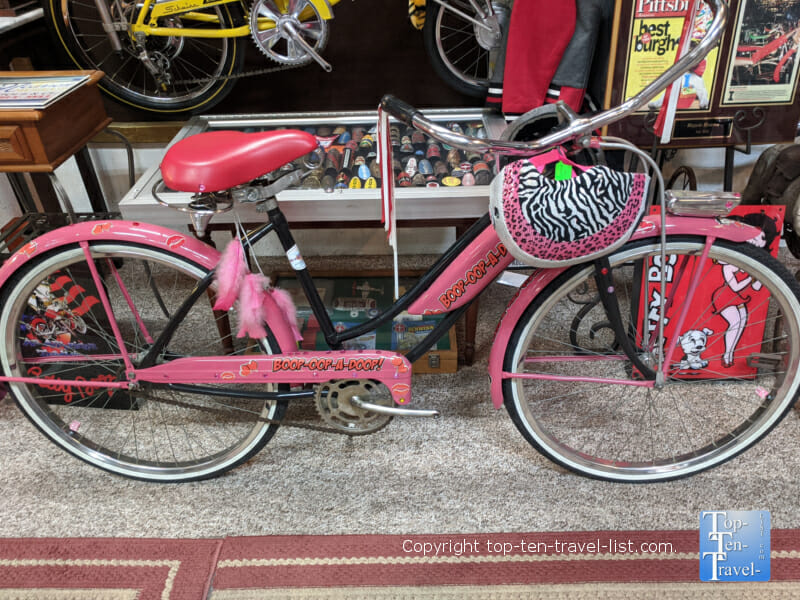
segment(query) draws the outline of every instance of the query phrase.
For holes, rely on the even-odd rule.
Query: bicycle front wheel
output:
[[[106,92],[119,101],[150,112],[169,113],[208,110],[225,97],[237,80],[228,78],[242,71],[245,48],[244,37],[146,36],[138,46],[126,27],[136,19],[137,4],[114,0],[106,3],[121,46],[120,50],[115,50],[94,0],[44,0],[46,21],[73,63],[81,69],[102,70],[105,74],[99,85]],[[235,2],[159,18],[156,25],[165,28],[210,30],[208,35],[214,35],[214,30],[227,29],[246,23],[241,6]]]
[[[689,311],[681,331],[673,333],[667,323],[667,336],[681,335],[671,358],[664,387],[645,387],[641,373],[621,348],[597,292],[593,265],[582,265],[566,270],[532,301],[514,328],[505,356],[503,389],[505,406],[524,437],[545,456],[568,469],[593,478],[627,482],[650,482],[684,477],[725,462],[756,443],[778,423],[795,401],[800,383],[800,287],[783,266],[764,251],[747,244],[714,243],[704,267],[702,284],[691,298],[670,291],[686,289],[703,248],[703,239],[689,238],[667,242],[669,286],[665,297],[671,321],[677,322],[680,306],[689,302]],[[656,307],[660,301],[658,268],[661,246],[651,241],[631,242],[610,257],[614,290],[628,335],[644,363],[655,364]],[[749,288],[728,292],[724,272]]]
[[[276,430],[286,408],[286,403],[259,399],[251,392],[267,390],[264,386],[206,386],[205,391],[143,384],[138,390],[69,386],[55,382],[38,384],[12,383],[8,387],[23,412],[49,439],[73,455],[97,467],[131,478],[167,482],[188,481],[213,477],[249,459],[267,443]],[[0,361],[5,375],[94,382],[125,381],[125,368],[121,352],[82,248],[74,246],[59,249],[27,264],[4,285],[2,299]],[[208,274],[207,269],[170,252],[142,245],[102,242],[89,246],[124,344],[136,366],[201,279]],[[235,327],[235,313],[213,312],[210,295],[204,291],[191,305],[155,362],[164,363],[179,357],[280,352],[271,336],[257,341],[231,337],[229,326]]]

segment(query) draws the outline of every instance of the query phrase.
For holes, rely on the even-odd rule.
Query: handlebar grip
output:
[[[413,127],[412,120],[419,112],[416,108],[390,94],[386,94],[381,100],[381,107],[389,114],[408,126]]]

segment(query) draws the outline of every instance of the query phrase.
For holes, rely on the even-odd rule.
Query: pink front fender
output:
[[[489,372],[491,396],[494,407],[498,409],[503,405],[502,382],[503,363],[511,335],[516,324],[531,301],[549,285],[565,268],[558,269],[547,269],[535,271],[523,284],[508,305],[497,327],[489,358]]]
[[[0,268],[0,287],[4,285],[11,275],[33,258],[60,247],[85,241],[91,243],[100,241],[136,243],[158,249],[164,249],[196,263],[208,269],[213,269],[219,260],[220,252],[190,235],[177,232],[157,225],[119,220],[107,221],[89,221],[56,229],[30,241],[14,253]],[[282,350],[289,351],[296,349],[296,342],[292,330],[279,309],[276,307],[268,313],[268,324]]]
[[[524,283],[518,292],[510,302],[497,327],[489,359],[489,370],[491,397],[494,407],[499,409],[503,405],[502,382],[503,363],[511,335],[524,311],[538,294],[539,294],[566,268],[536,270]],[[758,236],[760,229],[735,221],[696,217],[680,217],[667,215],[667,235],[690,235],[717,238],[738,243],[745,242]],[[648,215],[643,218],[632,238],[634,240],[659,237],[661,228],[660,215]]]

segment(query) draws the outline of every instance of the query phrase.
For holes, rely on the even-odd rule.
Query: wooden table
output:
[[[57,195],[53,188],[52,175],[56,168],[71,157],[75,157],[94,212],[106,212],[107,208],[97,177],[86,146],[87,142],[111,122],[111,118],[107,116],[97,84],[104,75],[101,71],[22,71],[0,72],[0,77],[89,75],[89,80],[83,85],[44,109],[0,109],[0,171],[8,174],[12,185],[26,212],[36,212],[21,173],[31,173],[37,190],[40,195],[45,212],[62,212]]]

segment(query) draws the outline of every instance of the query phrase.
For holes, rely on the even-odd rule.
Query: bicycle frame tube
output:
[[[483,291],[488,284],[501,274],[504,269],[513,262],[513,258],[499,239],[493,228],[489,226],[484,229],[447,267],[426,289],[421,291],[418,298],[409,307],[408,314],[419,315],[436,314],[452,311],[468,304]]]
[[[153,0],[145,0],[137,15],[136,22],[131,25],[131,34],[141,33],[152,36],[188,37],[207,38],[220,38],[241,37],[249,34],[249,25],[244,25],[235,28],[221,29],[202,29],[190,28],[162,27],[157,24],[159,18],[171,16],[178,16],[182,19],[204,22],[218,22],[217,17],[208,14],[192,12],[197,9],[212,7],[237,2],[241,0],[218,0],[205,3],[201,0],[174,0],[160,3]]]
[[[250,35],[250,25],[246,24],[235,28],[219,29],[205,29],[169,27],[159,26],[157,22],[159,18],[177,16],[184,20],[211,23],[218,22],[217,18],[211,14],[192,12],[196,10],[237,2],[241,0],[171,0],[164,2],[157,2],[153,0],[145,0],[137,16],[136,22],[130,26],[132,33],[141,33],[151,36],[185,37],[206,38],[224,38],[241,37]],[[332,5],[338,4],[339,0],[310,0],[322,18],[328,20],[333,18]],[[276,25],[275,21],[265,18],[259,18],[259,30],[266,30],[273,29]],[[310,17],[312,13],[311,9],[307,8],[298,16],[301,20],[305,18],[305,12]]]
[[[379,350],[356,350],[352,351],[301,351],[265,356],[261,355],[192,357],[180,358],[148,368],[137,370],[137,381],[168,385],[180,384],[186,385],[227,383],[231,384],[278,383],[297,384],[322,383],[335,379],[352,379],[365,378],[378,380],[390,390],[395,403],[402,405],[409,404],[411,397],[411,364],[406,357],[394,352]]]

